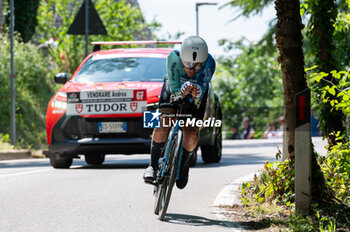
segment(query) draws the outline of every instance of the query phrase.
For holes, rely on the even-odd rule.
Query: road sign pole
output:
[[[89,0],[85,0],[85,55],[86,57],[89,53],[88,47],[89,39],[88,37],[89,33]]]
[[[305,215],[309,214],[311,199],[311,143],[311,119],[310,94],[310,90],[306,89],[296,95],[296,111],[295,148],[295,182],[296,212]]]
[[[15,21],[14,10],[14,0],[10,0],[10,36],[11,46],[10,50],[11,54],[11,65],[10,63],[11,69],[10,79],[11,99],[11,118],[10,122],[11,126],[11,143],[12,145],[16,145],[16,123],[15,102],[16,98],[15,83],[14,60],[14,25]]]

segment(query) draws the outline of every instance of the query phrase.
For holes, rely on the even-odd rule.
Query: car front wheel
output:
[[[51,153],[50,154],[50,163],[52,167],[59,169],[67,169],[72,165],[73,159],[74,158],[64,157],[60,156],[59,154]]]
[[[100,155],[86,154],[85,157],[86,164],[87,163],[91,165],[100,165],[104,162],[105,158],[105,155]]]
[[[202,158],[205,163],[217,163],[221,160],[222,154],[222,138],[221,127],[219,127],[216,132],[215,144],[213,145],[205,145],[201,146],[201,148]]]

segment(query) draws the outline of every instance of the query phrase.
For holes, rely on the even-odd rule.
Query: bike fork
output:
[[[180,172],[182,157],[183,151],[183,145],[182,147],[183,143],[183,134],[182,134],[181,138],[180,147],[179,157],[179,161],[177,169],[176,181],[177,179],[178,181]],[[183,131],[181,132],[183,133]]]

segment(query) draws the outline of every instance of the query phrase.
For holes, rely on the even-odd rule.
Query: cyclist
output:
[[[191,111],[192,117],[199,119],[203,119],[204,115],[209,83],[215,71],[215,61],[208,52],[208,48],[206,43],[201,37],[195,36],[190,36],[184,40],[179,51],[175,50],[170,53],[167,58],[167,75],[164,80],[159,102],[159,109],[164,114],[175,114],[177,109],[173,102],[175,97],[181,95],[183,96],[188,95],[192,96],[193,103],[186,103],[187,113]],[[176,182],[177,188],[182,189],[186,186],[188,181],[189,163],[191,155],[196,148],[198,139],[198,127],[183,127],[183,153],[179,178]],[[155,128],[152,135],[151,152],[151,162],[148,168],[146,169],[143,177],[146,183],[151,183],[154,181],[159,159],[167,137],[168,127],[161,126],[160,128]]]

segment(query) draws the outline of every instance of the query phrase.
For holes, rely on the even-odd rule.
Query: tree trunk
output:
[[[4,24],[4,1],[2,0],[0,0],[0,32],[2,32],[2,28]]]
[[[302,49],[302,36],[301,31],[303,27],[300,14],[300,4],[298,0],[275,0],[275,7],[277,14],[277,20],[276,40],[280,55],[278,61],[281,65],[282,75],[284,90],[284,107],[285,111],[284,113],[286,125],[286,140],[289,154],[289,158],[294,158],[295,140],[295,94],[303,90],[307,87],[304,68],[304,57]]]
[[[333,38],[334,28],[333,24],[337,16],[337,12],[334,0],[324,0],[320,1],[311,1],[311,28],[310,35],[311,47],[315,56],[315,61],[318,66],[318,71],[329,73],[334,70],[338,69],[335,59],[332,54],[335,49],[333,42]],[[343,133],[346,131],[345,126],[342,122],[344,123],[345,117],[341,110],[335,110],[331,111],[333,107],[328,103],[321,103],[321,112],[320,119],[323,126],[323,130],[327,138],[330,148],[334,145],[336,145],[336,132],[340,131]],[[330,75],[324,78],[336,84],[337,80]],[[318,85],[322,87],[330,84],[322,80]],[[332,100],[337,99],[337,97],[327,93],[326,97],[328,97]],[[316,91],[318,98],[321,98],[321,91]]]
[[[277,27],[276,36],[277,46],[280,52],[279,62],[281,63],[282,74],[284,90],[284,102],[286,125],[286,134],[289,154],[289,158],[294,159],[295,137],[295,94],[305,89],[307,85],[304,68],[304,58],[302,48],[302,36],[301,31],[303,27],[301,21],[299,0],[275,0],[275,6],[277,13]],[[313,151],[312,156],[311,178],[312,188],[312,201],[325,205],[328,203],[324,200],[328,200],[333,198],[332,193],[328,190],[322,173],[320,167],[317,163],[316,155]]]

